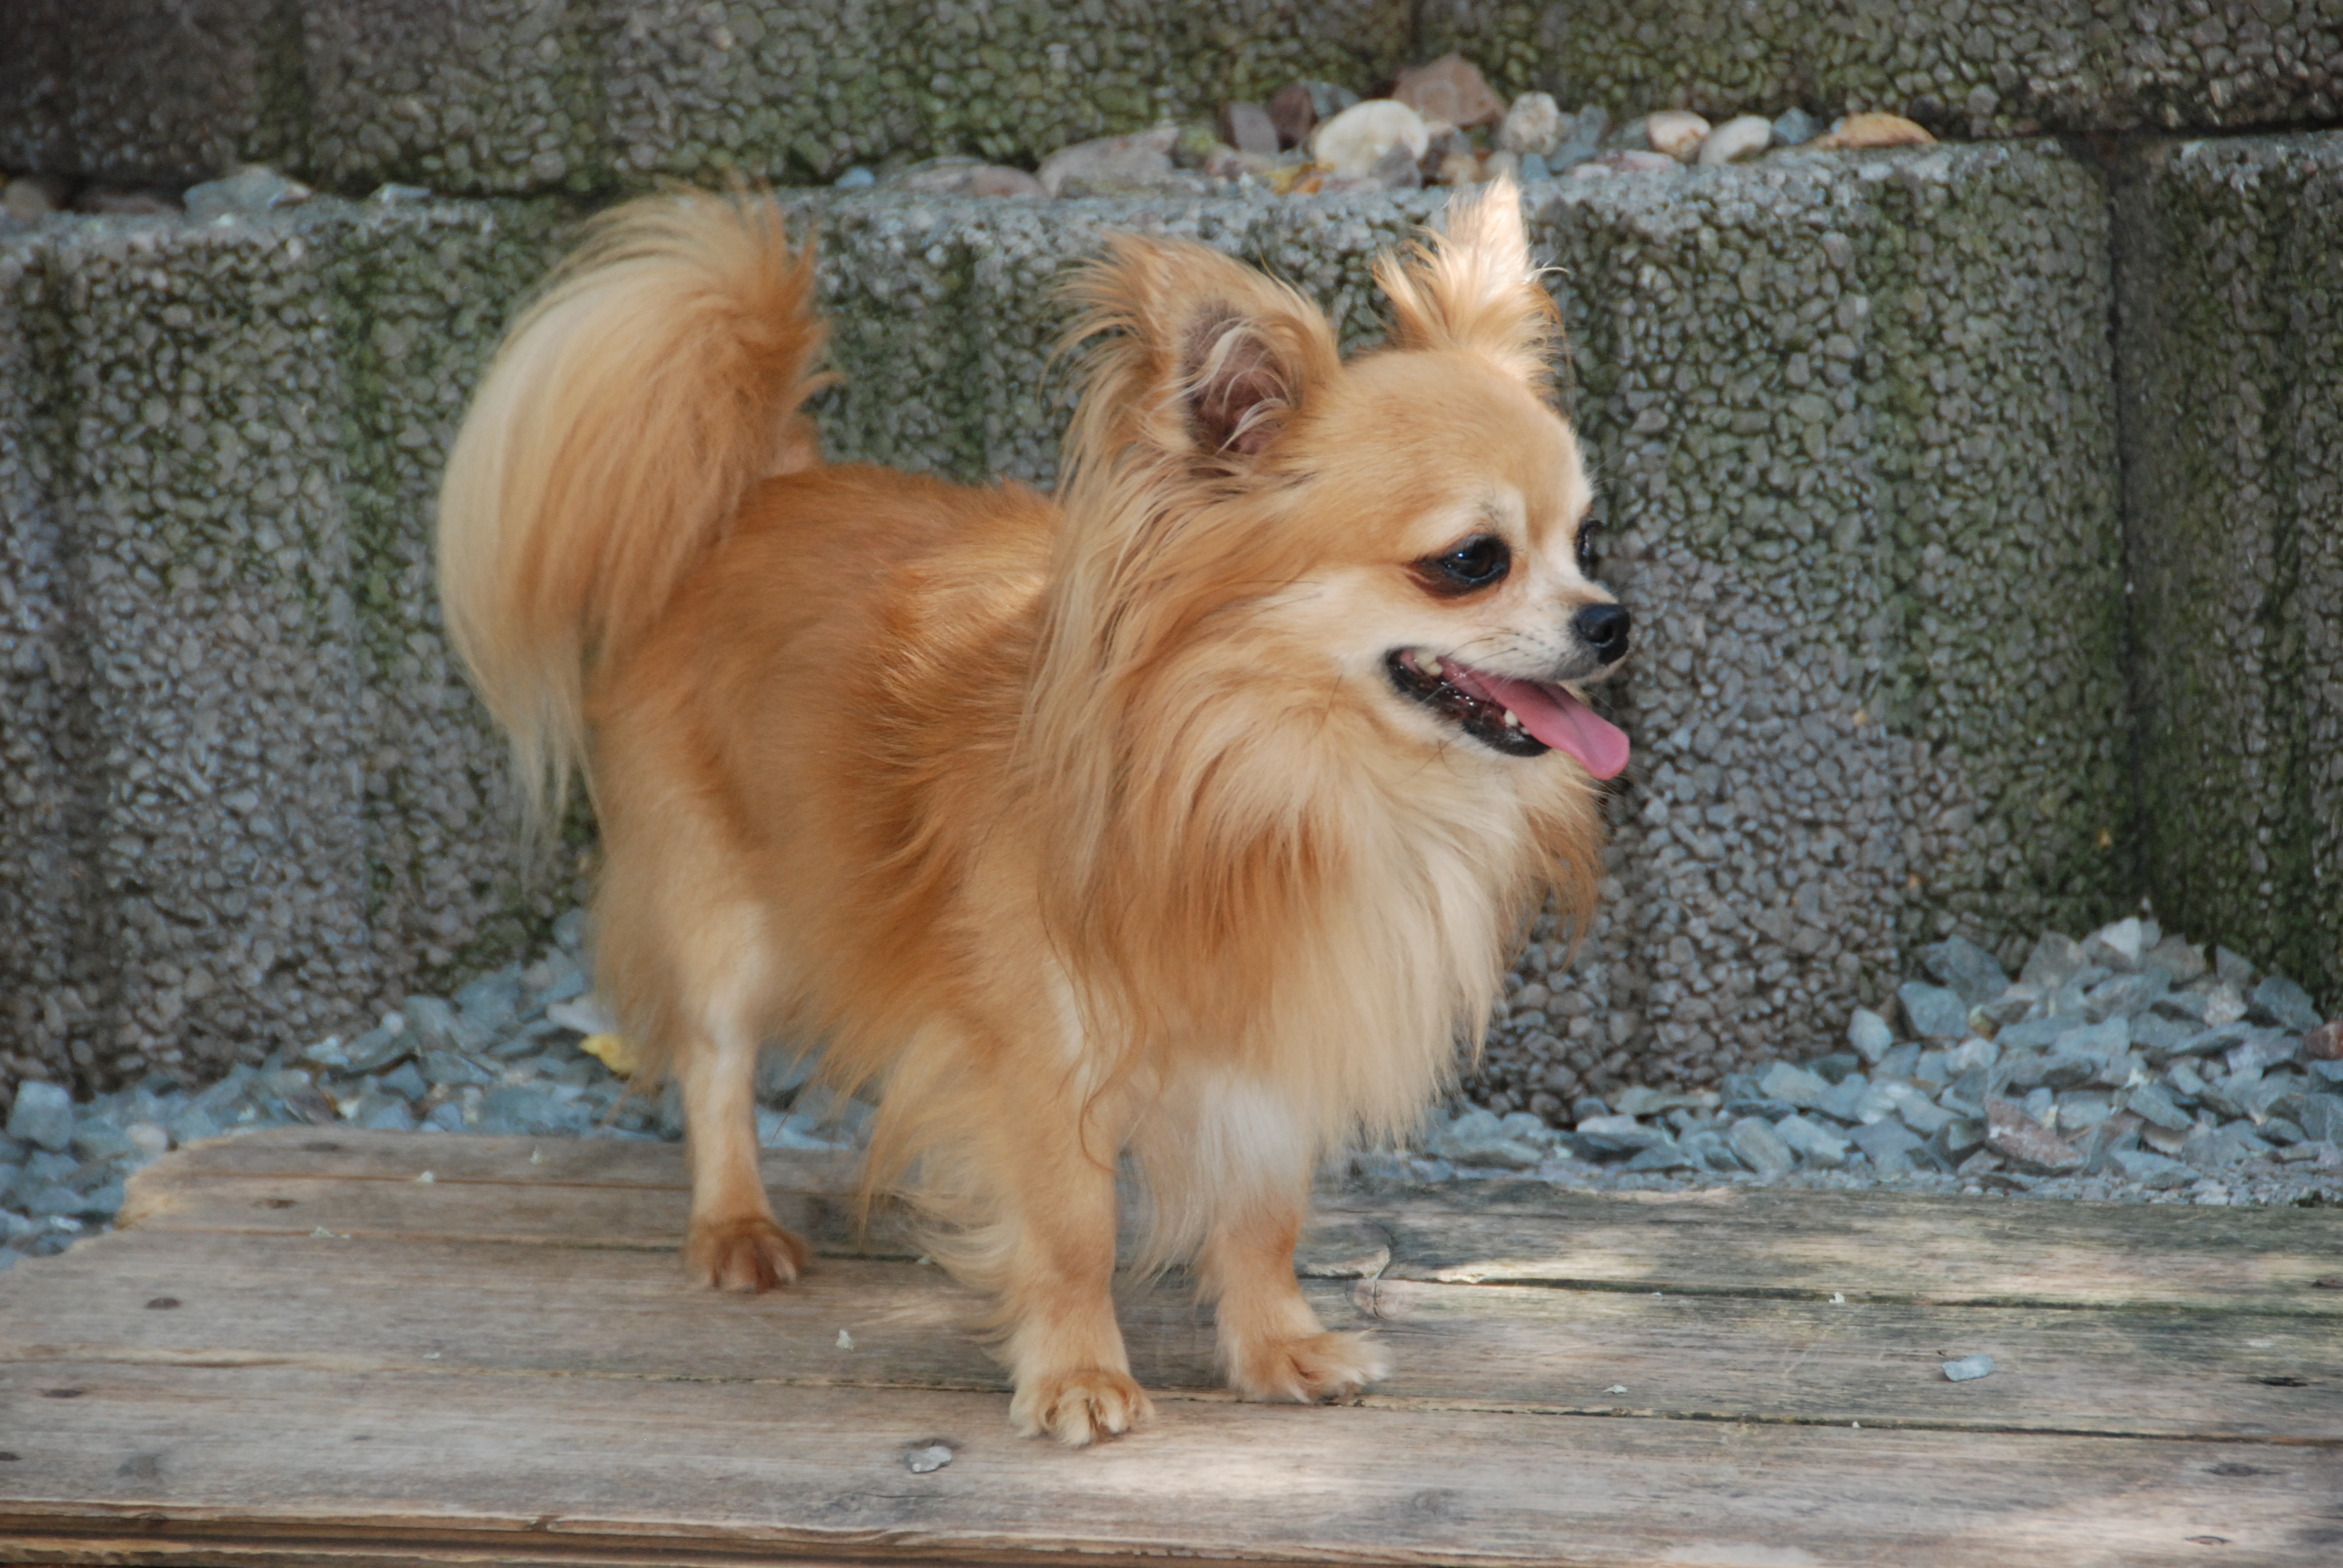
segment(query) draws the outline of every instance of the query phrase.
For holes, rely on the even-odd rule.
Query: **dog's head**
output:
[[[1450,207],[1444,231],[1375,268],[1394,316],[1388,347],[1343,361],[1322,312],[1298,293],[1199,245],[1124,237],[1078,286],[1088,309],[1079,334],[1112,333],[1092,358],[1070,447],[1059,618],[1089,626],[1104,671],[1178,661],[1190,679],[1243,679],[1242,665],[1307,685],[1290,693],[1297,714],[1332,701],[1364,714],[1401,749],[1455,748],[1513,767],[1561,751],[1594,778],[1610,779],[1626,765],[1628,741],[1574,689],[1616,670],[1629,648],[1629,614],[1593,576],[1586,534],[1592,495],[1574,434],[1549,400],[1546,374],[1556,321],[1530,260],[1513,187],[1503,182]]]

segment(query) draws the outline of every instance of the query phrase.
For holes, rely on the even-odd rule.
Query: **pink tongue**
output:
[[[1625,768],[1630,755],[1630,739],[1564,689],[1504,678],[1483,671],[1473,671],[1472,682],[1513,712],[1526,730],[1545,745],[1573,756],[1596,779],[1613,779]],[[1451,679],[1463,672],[1451,668]]]

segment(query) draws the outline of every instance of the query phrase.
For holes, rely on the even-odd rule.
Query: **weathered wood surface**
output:
[[[2256,1318],[2208,1334],[2205,1314],[2174,1310],[1964,1308],[1440,1285],[1383,1280],[1311,1282],[1313,1302],[1331,1326],[1374,1331],[1392,1350],[1395,1373],[1363,1402],[1371,1405],[1969,1429],[2343,1441],[2343,1338],[2323,1319]],[[377,1244],[317,1238],[249,1238],[224,1250],[213,1237],[179,1234],[101,1237],[28,1278],[0,1326],[0,1359],[172,1365],[270,1365],[357,1372],[543,1374],[997,1390],[1007,1383],[969,1328],[979,1302],[930,1268],[890,1261],[830,1259],[789,1291],[759,1297],[708,1294],[686,1284],[668,1256],[478,1243]],[[1121,1312],[1148,1386],[1192,1393],[1215,1389],[1210,1326],[1180,1281],[1127,1292]],[[1941,1356],[1989,1352],[1997,1374],[1965,1384],[1942,1378]]]
[[[2343,1293],[2312,1282],[2343,1269],[2343,1215],[1772,1192],[1594,1197],[1523,1191],[1463,1208],[1438,1195],[1331,1196],[1308,1252],[1309,1291],[1330,1323],[1377,1332],[1398,1370],[1353,1407],[1311,1411],[1239,1405],[1212,1385],[1210,1326],[1178,1280],[1129,1287],[1121,1312],[1157,1421],[1101,1451],[1071,1454],[1008,1435],[1001,1375],[968,1327],[975,1302],[917,1255],[892,1217],[859,1240],[848,1220],[851,1169],[823,1157],[769,1156],[767,1172],[829,1253],[797,1288],[754,1299],[689,1289],[672,1261],[686,1191],[676,1151],[654,1145],[284,1131],[198,1147],[152,1169],[133,1186],[133,1227],[0,1277],[1,1561],[153,1563],[626,1563],[870,1561],[1501,1563],[2333,1563],[2343,1560]],[[914,1476],[902,1453],[931,1436],[955,1444],[949,1468]],[[1938,1358],[1985,1351],[1995,1375],[1950,1384]]]

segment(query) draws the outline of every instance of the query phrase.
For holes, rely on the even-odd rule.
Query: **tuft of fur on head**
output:
[[[571,777],[587,766],[583,694],[589,665],[615,655],[664,609],[680,580],[729,530],[747,487],[764,477],[819,464],[818,437],[798,406],[826,379],[809,374],[827,336],[816,315],[814,247],[789,248],[778,204],[745,191],[728,198],[695,192],[641,198],[604,214],[512,328],[490,366],[451,454],[439,498],[438,556],[446,625],[485,702],[508,735],[524,798],[537,823],[559,811]]]
[[[1476,197],[1451,201],[1443,230],[1424,233],[1402,255],[1385,254],[1375,264],[1374,277],[1392,303],[1394,323],[1392,342],[1402,348],[1448,348],[1479,355],[1526,383],[1540,384],[1546,376],[1561,332],[1558,312],[1530,266],[1517,188],[1509,177],[1499,177]]]

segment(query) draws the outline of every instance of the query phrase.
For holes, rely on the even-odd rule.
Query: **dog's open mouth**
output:
[[[1625,769],[1631,745],[1625,733],[1594,713],[1584,701],[1559,683],[1533,682],[1493,674],[1422,648],[1393,649],[1385,661],[1394,686],[1489,748],[1509,756],[1528,758],[1556,749],[1571,756],[1597,779],[1609,779]]]

